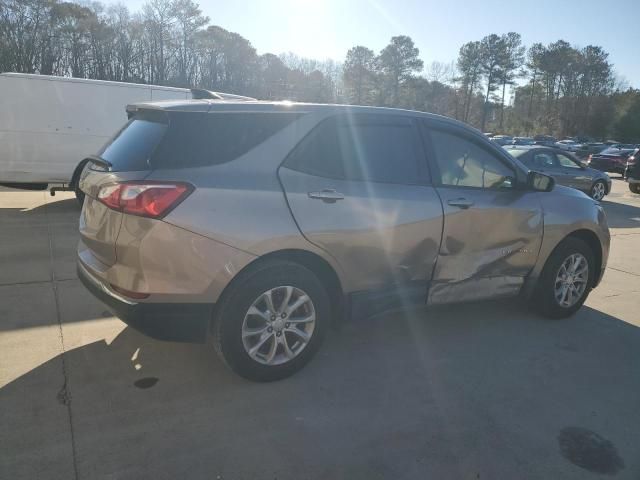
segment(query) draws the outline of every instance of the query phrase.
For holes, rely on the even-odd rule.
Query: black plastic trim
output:
[[[152,338],[160,340],[193,343],[204,343],[207,337],[209,325],[215,304],[179,303],[145,303],[127,304],[103,291],[89,278],[83,268],[77,267],[78,277],[87,289],[97,298],[108,307],[111,312],[129,326]]]

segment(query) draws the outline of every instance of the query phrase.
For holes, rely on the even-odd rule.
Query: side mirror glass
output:
[[[530,188],[536,191],[546,192],[550,192],[555,187],[555,181],[552,177],[539,172],[534,171],[530,171],[528,175],[528,184]]]

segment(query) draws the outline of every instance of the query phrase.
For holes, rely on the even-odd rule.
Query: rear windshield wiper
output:
[[[88,163],[92,163],[97,165],[105,169],[105,171],[110,171],[113,166],[112,163],[106,160],[99,156],[94,155],[86,156],[86,161],[87,159]]]

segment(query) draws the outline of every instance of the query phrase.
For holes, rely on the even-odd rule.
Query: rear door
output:
[[[426,124],[425,135],[428,140],[433,178],[444,209],[444,222],[442,242],[429,293],[429,303],[436,304],[490,298],[517,293],[536,261],[541,243],[543,230],[543,214],[536,193],[519,187],[516,181],[518,175],[512,162],[503,154],[480,138],[457,127],[447,126],[434,122]]]
[[[427,283],[430,279],[440,244],[442,229],[442,206],[429,177],[417,125],[412,118],[393,115],[354,114],[328,118],[319,124],[292,152],[278,171],[289,205],[302,233],[307,239],[333,256],[349,274],[347,291],[385,290],[391,287],[405,286],[419,292],[420,301],[424,302]]]

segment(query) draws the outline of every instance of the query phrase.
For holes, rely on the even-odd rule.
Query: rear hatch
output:
[[[146,219],[160,220],[195,190],[207,168],[228,163],[242,156],[286,127],[303,114],[283,107],[282,111],[243,111],[246,107],[233,109],[233,104],[219,104],[225,108],[219,112],[211,112],[210,104],[190,103],[181,105],[140,104],[127,124],[96,156],[91,166],[86,168],[80,181],[80,188],[86,195],[80,222],[81,245],[78,252],[82,261],[97,270],[104,270],[117,262],[131,264],[135,263],[137,245],[154,223]],[[211,182],[204,178],[204,184],[211,188]],[[91,265],[92,260],[97,260],[99,264]]]
[[[86,196],[80,219],[80,230],[81,242],[85,245],[80,245],[80,256],[87,248],[103,266],[112,266],[116,260],[116,242],[121,226],[123,215],[121,211],[108,207],[104,202],[106,198],[98,198],[108,195],[110,186],[123,182],[143,180],[152,172],[149,160],[153,152],[164,136],[167,129],[167,117],[164,111],[139,111],[129,121],[98,153],[84,170],[79,186]],[[82,259],[91,264],[88,251],[87,258]],[[100,269],[99,264],[92,267]]]

